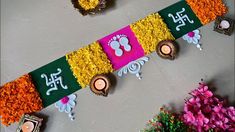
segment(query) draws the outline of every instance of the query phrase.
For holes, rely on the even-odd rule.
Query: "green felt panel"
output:
[[[175,38],[176,39],[180,38],[181,37],[189,32],[194,30],[197,29],[202,26],[201,22],[200,21],[194,13],[190,7],[186,2],[187,1],[180,1],[158,12],[161,16]]]
[[[64,56],[36,70],[29,73],[32,77],[34,83],[38,91],[43,102],[44,107],[46,107],[56,102],[65,96],[69,95],[80,89],[81,89],[81,87],[77,82],[70,69],[70,67],[66,60],[66,57]]]

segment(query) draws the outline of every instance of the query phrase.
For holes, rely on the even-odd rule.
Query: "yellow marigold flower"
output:
[[[99,3],[99,0],[78,0],[79,4],[83,9],[88,10],[93,9],[97,7]]]
[[[159,14],[158,13],[154,13],[149,15],[145,18],[138,21],[130,25],[130,26],[132,30],[135,34],[139,42],[143,48],[145,52],[145,54],[148,54],[156,50],[156,47],[159,42],[163,40],[173,40],[175,39],[169,30],[167,26],[163,21],[163,20]]]
[[[66,55],[66,58],[74,75],[77,79],[78,83],[80,84],[82,88],[85,88],[90,82],[93,76],[97,75],[98,74],[103,74],[113,72],[112,64],[111,64],[106,55],[103,51],[102,48],[98,42],[95,42],[87,46],[76,51],[70,53]]]

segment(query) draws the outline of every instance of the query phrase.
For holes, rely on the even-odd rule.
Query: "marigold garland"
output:
[[[227,7],[224,5],[222,0],[186,0],[189,5],[194,12],[200,20],[203,25],[204,25],[216,19],[217,16],[221,16],[225,14],[227,11]]]
[[[7,126],[11,124],[11,123],[18,122],[23,115],[27,113],[30,113],[39,111],[43,108],[42,101],[40,98],[39,94],[36,89],[29,74],[26,74],[19,78],[0,87],[0,119],[2,123],[3,124]]]
[[[149,15],[145,18],[138,21],[130,25],[130,26],[132,30],[135,34],[139,42],[143,48],[146,55],[147,54],[154,52],[158,43],[163,40],[175,40],[175,39],[171,33],[161,17],[158,13],[154,13],[154,14]]]
[[[66,55],[66,58],[74,75],[77,79],[78,83],[84,88],[89,84],[92,78],[93,77],[98,74],[102,74],[109,73],[114,71],[111,63],[108,59],[108,58],[102,49],[102,48],[98,42],[95,42],[91,44],[78,50],[73,52]]]

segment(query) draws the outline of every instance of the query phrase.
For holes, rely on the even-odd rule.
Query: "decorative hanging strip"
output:
[[[19,120],[22,115],[26,113],[30,113],[38,111],[56,102],[66,96],[71,94],[80,89],[88,86],[92,78],[98,74],[110,73],[120,69],[127,65],[131,62],[143,57],[155,51],[158,43],[164,40],[174,40],[193,30],[198,28],[207,23],[215,20],[217,16],[220,16],[226,13],[227,9],[221,0],[208,1],[204,0],[187,0],[178,2],[156,13],[151,14],[144,18],[121,29],[99,40],[94,42],[89,45],[78,50],[65,55],[65,56],[46,65],[19,78],[14,81],[7,83],[0,88],[0,118],[3,124],[8,125]]]

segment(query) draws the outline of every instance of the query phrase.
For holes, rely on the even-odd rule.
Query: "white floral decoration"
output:
[[[63,98],[55,103],[55,107],[58,108],[59,111],[62,112],[68,113],[68,114],[72,121],[73,119],[74,121],[74,113],[72,113],[72,111],[76,104],[76,96],[75,94],[71,94],[71,95],[63,97]]]
[[[118,76],[122,77],[124,75],[122,74],[127,74],[128,72],[132,74],[135,74],[138,79],[142,79],[140,71],[142,67],[149,59],[148,57],[143,57],[139,59],[131,62],[129,63],[118,71]]]
[[[201,38],[200,32],[197,28],[197,30],[195,30],[184,35],[182,38],[190,44],[192,43],[193,44],[197,46],[197,49],[198,47],[201,51],[202,50],[201,45],[199,42],[199,41]]]

